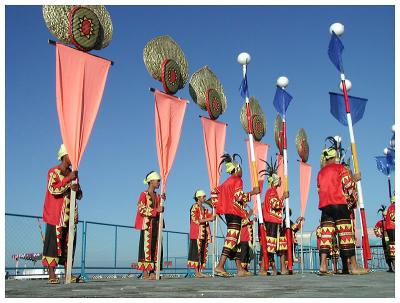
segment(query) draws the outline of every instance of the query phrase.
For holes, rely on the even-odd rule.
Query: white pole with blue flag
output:
[[[339,23],[335,23],[330,26],[331,39],[329,44],[328,53],[330,59],[340,73],[341,78],[340,87],[343,91],[346,120],[342,122],[332,111],[332,106],[331,109],[331,113],[343,124],[347,124],[348,126],[351,145],[352,155],[355,173],[359,173],[359,168],[357,156],[352,116],[350,109],[351,102],[349,100],[348,92],[347,88],[348,80],[347,81],[344,73],[342,58],[342,54],[344,47],[339,37],[344,33],[344,26]],[[359,208],[362,228],[361,229],[362,239],[364,268],[368,269],[368,261],[371,257],[366,220],[363,193],[361,184],[361,180],[357,181],[357,185],[359,200]],[[362,110],[355,109],[358,114],[357,120],[354,123],[361,119],[365,108],[366,99],[365,101]],[[331,96],[331,106],[332,104],[332,94]]]
[[[282,116],[283,142],[284,173],[285,180],[283,180],[284,192],[288,192],[288,176],[287,153],[287,144],[286,121],[286,111],[292,99],[291,95],[284,90],[288,86],[289,82],[288,78],[284,76],[277,78],[277,86],[276,93],[274,99],[273,104],[275,108]],[[292,238],[291,226],[290,221],[290,209],[289,196],[285,200],[285,224],[286,228],[285,233],[287,241],[288,266],[289,273],[292,273],[293,261]]]
[[[253,184],[258,188],[258,174],[256,164],[255,154],[254,149],[254,145],[253,130],[251,120],[251,112],[249,100],[249,95],[247,79],[247,66],[251,60],[251,56],[247,53],[244,52],[239,54],[237,59],[238,63],[242,65],[243,75],[243,79],[239,88],[242,98],[245,98],[246,106],[246,114],[248,123],[249,137],[250,155],[252,167],[250,169],[252,170]],[[263,219],[262,212],[261,199],[260,194],[257,194],[256,197],[258,213],[258,218],[260,226],[260,232],[261,246],[263,254],[263,261],[264,269],[268,271],[268,258],[266,246],[266,238],[265,231],[263,227]]]

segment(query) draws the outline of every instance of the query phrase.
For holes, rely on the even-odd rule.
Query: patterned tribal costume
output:
[[[355,243],[354,232],[352,227],[351,216],[352,209],[349,211],[349,206],[354,208],[358,199],[356,185],[348,170],[341,164],[332,163],[324,166],[318,174],[317,181],[319,197],[319,209],[322,211],[321,216],[321,225],[322,233],[321,237],[320,254],[324,253],[329,255],[333,244],[333,239],[335,232],[338,233],[340,254],[341,257],[350,257],[355,255]]]
[[[269,263],[274,262],[274,255],[277,251],[279,229],[282,222],[283,203],[283,199],[279,198],[276,187],[272,186],[267,190],[264,201],[263,208],[263,212],[264,224],[266,232],[266,241],[268,257]],[[287,244],[286,247],[287,250]]]
[[[46,267],[55,267],[59,264],[66,265],[67,257],[69,216],[70,210],[70,196],[71,192],[70,187],[72,180],[67,176],[63,176],[58,165],[48,170],[48,176],[47,187],[44,204],[43,217],[43,221],[47,223],[43,251],[42,264]],[[76,193],[76,199],[80,200],[82,196],[82,191],[79,189]],[[75,225],[78,221],[78,209],[76,203],[75,212]],[[75,252],[76,236],[74,241],[73,256]],[[75,226],[75,235],[76,233],[76,224]]]
[[[374,233],[376,237],[381,238],[382,244],[382,248],[383,250],[386,263],[389,265],[389,269],[391,266],[391,262],[389,256],[389,252],[387,243],[389,242],[389,239],[387,231],[385,227],[385,220],[383,219],[381,220],[379,220],[374,227]]]
[[[387,209],[387,211],[385,219],[385,226],[389,240],[388,238],[388,252],[389,258],[393,263],[394,265],[395,259],[395,203],[393,202]]]
[[[194,203],[191,207],[190,212],[190,242],[188,258],[187,266],[190,268],[197,269],[195,268],[204,269],[207,263],[208,251],[208,245],[211,241],[211,233],[209,225],[209,222],[200,223],[199,220],[202,219],[211,218],[212,214],[207,208],[200,207],[198,203]]]
[[[242,218],[246,217],[245,205],[250,199],[250,194],[243,191],[243,182],[240,176],[231,175],[226,181],[211,192],[212,203],[216,203],[216,214],[224,214],[227,224],[227,233],[223,248],[222,254],[232,260],[240,259],[240,242],[239,238],[240,234]]]
[[[243,218],[241,223],[240,240],[241,257],[240,258],[241,262],[241,266],[245,269],[248,270],[249,265],[251,260],[251,252],[253,245],[253,221],[248,218]]]
[[[134,227],[141,231],[140,236],[138,257],[137,270],[152,271],[156,269],[157,257],[157,244],[159,224],[159,213],[155,210],[160,206],[161,196],[155,192],[156,197],[156,201],[153,201],[150,194],[146,191],[143,191],[140,196],[137,204],[138,208]],[[160,262],[160,270],[162,270],[162,262]],[[162,259],[162,247],[161,249],[161,261]]]
[[[287,240],[285,232],[286,230],[286,223],[284,219],[283,222],[281,226],[280,227],[280,237],[278,241],[277,252],[277,256],[283,255],[287,255]],[[296,247],[298,244],[296,236],[296,233],[300,230],[301,226],[301,221],[300,223],[297,219],[295,223],[294,221],[290,220],[292,236],[293,250],[296,251]]]

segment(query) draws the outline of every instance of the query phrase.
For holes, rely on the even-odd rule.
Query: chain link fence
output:
[[[77,228],[77,242],[72,274],[80,274],[86,278],[138,276],[142,273],[135,268],[138,253],[139,233],[132,226],[128,226],[87,221],[79,221]],[[6,277],[21,277],[38,276],[42,277],[47,274],[41,263],[41,255],[43,247],[43,239],[46,226],[41,217],[6,213],[5,218],[5,265]],[[163,269],[162,274],[169,275],[189,276],[193,275],[193,270],[187,268],[187,260],[189,244],[189,233],[164,230],[163,235]],[[309,245],[303,245],[303,255],[304,271],[309,272],[317,271],[319,266],[319,256],[316,247],[310,246],[312,242],[310,238]],[[371,246],[372,260],[369,261],[369,268],[375,270],[387,268],[382,248],[381,246]],[[301,272],[300,244],[294,252],[300,261],[293,264],[293,272]],[[210,244],[207,265],[204,273],[212,273],[212,244]],[[259,253],[251,262],[249,270],[254,271],[258,268]],[[217,237],[217,250],[218,258],[224,243],[224,237]],[[225,268],[229,271],[234,272],[236,268],[234,261],[227,261]],[[362,250],[357,248],[357,257],[361,265]],[[59,268],[59,273],[63,274],[63,269]]]

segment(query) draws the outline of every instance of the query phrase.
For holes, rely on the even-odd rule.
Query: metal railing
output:
[[[142,273],[132,266],[137,260],[139,233],[131,226],[88,221],[79,221],[77,228],[77,242],[73,269],[73,273],[78,273],[87,278],[91,276],[104,274],[115,275],[138,275]],[[40,230],[44,234],[45,224],[39,220],[43,217],[37,216],[5,213],[5,269],[9,277],[15,276],[30,275],[29,271],[43,269],[40,259],[36,262],[19,260],[19,263],[12,259],[12,255],[20,253],[32,253],[42,252],[43,246]],[[189,245],[189,233],[175,231],[163,230],[163,247],[164,251],[163,260],[164,267],[163,274],[177,274],[187,276],[192,274],[192,270],[186,267]],[[310,272],[317,271],[319,266],[319,257],[317,247],[303,246],[304,272]],[[382,246],[371,246],[372,260],[369,261],[369,269],[382,269],[386,267]],[[204,272],[212,273],[212,258],[210,245],[207,265]],[[255,271],[258,266],[259,253],[255,253],[255,257],[251,262],[249,269]],[[219,254],[223,246],[224,237],[217,237],[217,245]],[[229,271],[233,271],[235,267],[234,261],[228,261],[225,268]],[[301,262],[296,262],[293,267],[294,272],[301,272]],[[357,257],[361,259],[361,250],[357,248]],[[300,256],[300,244],[296,250],[296,255]]]

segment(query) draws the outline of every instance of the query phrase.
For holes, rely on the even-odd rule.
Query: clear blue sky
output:
[[[161,88],[161,84],[151,78],[144,65],[142,57],[143,48],[148,41],[158,35],[170,35],[182,48],[188,61],[190,74],[207,64],[222,81],[228,101],[228,109],[218,120],[228,123],[225,151],[241,154],[243,159],[245,189],[250,190],[245,140],[246,136],[239,122],[239,114],[243,102],[238,91],[242,75],[241,67],[236,61],[237,55],[244,50],[252,55],[252,61],[248,68],[249,92],[259,100],[267,118],[267,134],[262,141],[270,144],[269,156],[277,152],[273,137],[273,125],[276,114],[272,104],[276,80],[280,75],[286,75],[290,81],[288,92],[294,97],[287,114],[290,205],[296,218],[299,213],[299,171],[295,146],[295,135],[301,126],[307,131],[310,147],[309,162],[313,168],[310,192],[306,213],[305,230],[315,229],[320,215],[316,183],[320,154],[326,136],[342,135],[345,148],[349,146],[348,129],[337,122],[329,113],[329,91],[338,92],[339,74],[328,58],[329,26],[336,21],[345,24],[345,33],[342,38],[345,48],[343,57],[346,74],[353,84],[350,94],[369,99],[364,118],[355,125],[355,134],[361,171],[368,225],[373,226],[378,218],[376,213],[380,203],[388,204],[387,178],[377,171],[374,156],[381,155],[391,136],[391,127],[394,122],[394,6],[111,6],[107,6],[113,22],[113,39],[108,48],[93,53],[113,60],[115,64],[110,69],[101,105],[93,131],[79,170],[84,197],[79,203],[80,219],[129,225],[133,225],[139,193],[145,189],[142,180],[150,170],[158,170],[154,125],[154,99],[148,87]],[[57,164],[57,151],[61,142],[55,99],[55,48],[47,43],[47,39],[55,39],[48,31],[43,19],[41,6],[6,6],[6,73],[5,92],[6,160],[5,175],[6,179],[5,212],[41,215],[46,187],[46,175],[49,168]],[[167,183],[166,228],[170,230],[188,231],[190,208],[194,191],[198,188],[209,190],[201,126],[198,114],[204,114],[189,97],[188,85],[176,95],[191,100],[186,112],[179,148]],[[223,171],[222,181],[227,177]]]

